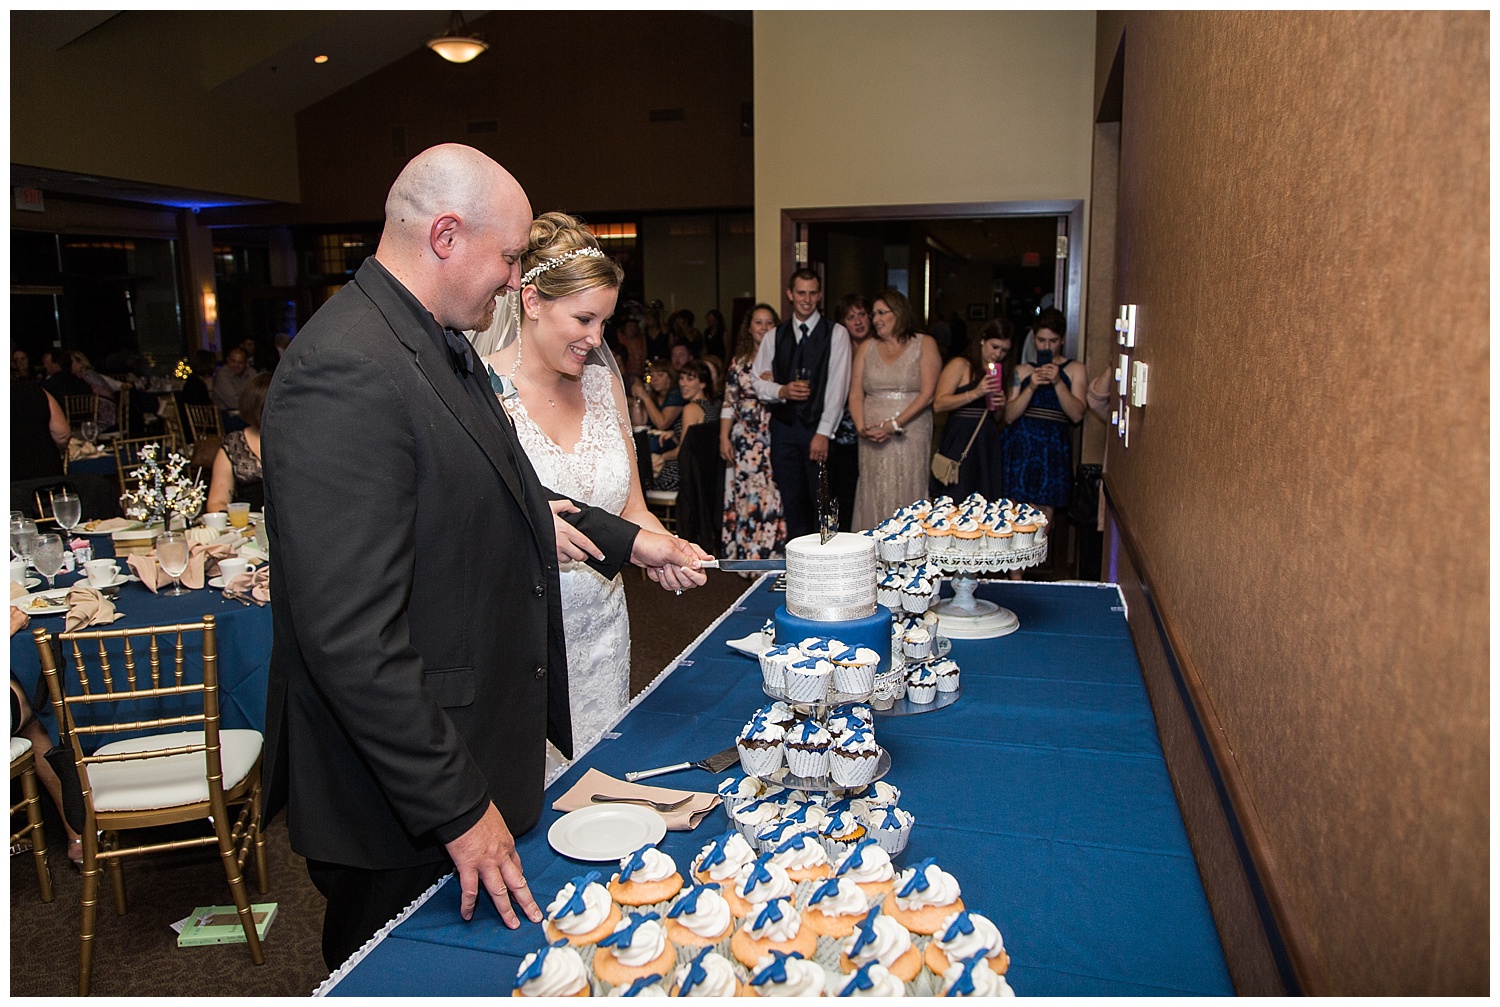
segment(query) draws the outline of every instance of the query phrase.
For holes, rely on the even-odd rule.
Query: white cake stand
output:
[[[977,556],[948,551],[928,553],[927,563],[949,572],[954,589],[954,598],[933,605],[931,610],[938,614],[940,632],[947,637],[961,639],[981,639],[996,638],[1015,632],[1019,627],[1019,619],[1013,612],[994,603],[975,598],[979,574],[1005,572],[1033,567],[1045,561],[1048,551],[1048,541],[1044,536],[1028,548]]]

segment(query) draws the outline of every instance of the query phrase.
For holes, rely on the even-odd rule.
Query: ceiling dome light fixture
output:
[[[488,49],[489,45],[480,33],[470,33],[460,12],[455,11],[444,34],[428,40],[426,45],[444,59],[456,63],[467,63]]]

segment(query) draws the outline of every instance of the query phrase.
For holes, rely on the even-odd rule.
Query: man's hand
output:
[[[799,380],[784,384],[780,387],[779,394],[783,400],[794,401],[804,401],[810,397],[810,386],[808,382]]]
[[[520,924],[511,904],[512,899],[532,922],[540,922],[543,915],[528,887],[512,836],[497,808],[491,803],[480,820],[466,833],[445,846],[456,868],[461,890],[461,917],[466,920],[472,919],[481,884],[488,893],[507,928],[516,929]]]
[[[554,525],[559,563],[578,561],[585,561],[590,558],[600,561],[604,560],[604,555],[592,541],[580,531],[562,519],[561,515],[579,511],[568,499],[549,501],[549,506],[554,516]]]
[[[669,535],[643,530],[636,536],[631,555],[631,562],[646,568],[647,576],[665,589],[680,591],[704,585],[707,579],[706,572],[695,568],[695,562],[712,558],[696,545]]]
[[[811,461],[821,463],[826,461],[828,455],[829,439],[825,434],[815,434],[811,441],[809,449],[809,457]]]
[[[14,635],[19,631],[27,626],[30,620],[29,615],[22,610],[17,606],[12,605],[10,608],[10,635]]]

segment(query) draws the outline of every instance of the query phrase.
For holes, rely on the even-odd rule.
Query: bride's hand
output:
[[[588,537],[563,519],[561,515],[578,512],[579,508],[567,499],[549,500],[549,506],[554,516],[554,525],[559,563],[585,561],[592,558],[601,561],[605,559],[604,555]]]

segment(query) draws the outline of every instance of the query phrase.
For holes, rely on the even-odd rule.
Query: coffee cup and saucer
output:
[[[222,589],[236,577],[253,570],[252,564],[248,559],[237,557],[226,557],[218,561],[219,575],[208,580],[209,587]]]
[[[120,570],[114,559],[98,559],[88,561],[83,564],[83,583],[96,591],[120,586],[129,580],[129,575]]]

